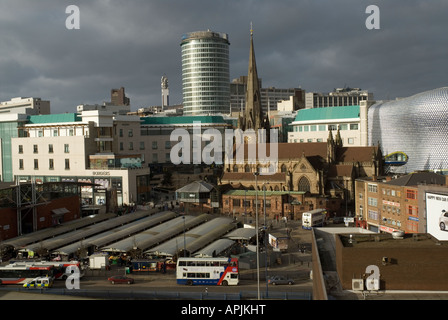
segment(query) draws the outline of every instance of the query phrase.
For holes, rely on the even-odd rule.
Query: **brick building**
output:
[[[430,185],[438,189],[443,188],[447,194],[448,192],[446,177],[432,172],[417,172],[394,179],[390,177],[384,178],[371,177],[356,180],[355,185],[356,202],[355,209],[358,226],[377,232],[382,232],[391,233],[395,230],[400,230],[409,233],[422,233],[426,232],[426,223],[424,202],[419,199],[423,196],[423,192],[418,192],[422,185],[426,185],[425,190],[431,189]]]
[[[249,217],[254,217],[256,210],[256,198],[258,198],[258,212],[259,216],[263,216],[265,206],[267,219],[273,219],[285,217],[292,220],[301,219],[303,212],[315,209],[326,208],[329,213],[329,217],[339,214],[339,210],[341,202],[341,198],[329,198],[324,196],[314,195],[299,191],[261,191],[249,190],[231,190],[222,195],[222,200],[223,206],[221,211],[225,214],[244,214]]]

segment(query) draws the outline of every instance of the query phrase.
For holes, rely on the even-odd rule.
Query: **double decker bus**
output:
[[[19,264],[15,263],[0,267],[0,282],[3,284],[20,284],[22,285],[31,281],[39,277],[45,277],[54,278],[54,266],[51,265],[47,266],[37,266],[26,264]]]
[[[75,272],[79,272],[81,278],[83,275],[83,271],[81,268],[81,263],[78,261],[40,261],[38,262],[30,262],[25,264],[32,266],[54,266],[53,276],[55,280],[61,279],[62,280],[66,280],[69,276]]]
[[[230,285],[238,285],[239,281],[239,276],[238,259],[234,258],[179,258],[177,262],[176,271],[176,278],[177,284],[190,285],[221,285],[225,286]]]
[[[326,220],[327,210],[325,209],[316,209],[306,212],[304,212],[302,216],[302,228],[305,229],[309,230],[314,227],[318,226],[320,227],[324,226]]]

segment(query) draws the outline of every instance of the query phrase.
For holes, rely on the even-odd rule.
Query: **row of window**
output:
[[[152,141],[152,148],[153,150],[158,149],[158,141]],[[141,141],[139,145],[139,150],[145,150],[145,142],[143,141]],[[134,150],[134,144],[131,140],[131,142],[128,142],[128,150]],[[165,149],[171,149],[171,141],[165,141]],[[119,147],[120,151],[123,151],[124,149],[124,143],[122,142],[120,142]]]
[[[321,138],[312,139],[314,138],[308,138],[306,141],[307,143],[316,142],[323,142],[323,139]],[[296,142],[304,143],[306,139],[290,139],[291,141],[289,142],[291,142],[298,143]],[[355,142],[355,138],[347,138],[347,143],[350,144],[354,144]],[[341,138],[342,142],[344,142],[344,140],[345,139]]]
[[[54,153],[54,148],[53,144],[48,144],[48,153]],[[33,153],[35,154],[39,153],[39,148],[37,144],[34,144],[33,147]],[[18,145],[18,153],[23,155],[24,149],[23,145]],[[69,153],[69,144],[64,144],[64,153]]]
[[[48,165],[48,169],[50,170],[54,170],[54,159],[47,159],[49,160]],[[70,159],[66,158],[68,159],[64,159],[65,167],[66,171],[70,169]],[[20,170],[24,170],[25,169],[24,164],[24,159],[19,159],[19,168]],[[33,163],[34,165],[34,170],[39,170],[39,161],[38,159],[34,159]]]
[[[354,124],[331,124],[325,125],[327,124],[317,125],[306,125],[296,126],[294,127],[294,131],[299,132],[305,132],[326,131],[335,131],[339,129],[340,130],[358,130],[360,126],[356,123]]]

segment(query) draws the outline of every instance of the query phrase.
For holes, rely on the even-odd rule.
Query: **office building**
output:
[[[42,100],[41,98],[25,97],[17,97],[8,101],[0,102],[0,113],[23,113],[32,115],[43,114],[50,114],[50,101]]]
[[[95,183],[95,186],[82,186],[82,202],[86,204],[101,205],[106,203],[107,192],[111,191],[115,196],[111,199],[116,206],[135,203],[147,200],[150,192],[146,188],[149,178],[149,168],[142,166],[141,154],[137,152],[119,150],[115,136],[123,131],[123,126],[128,130],[139,130],[140,121],[139,117],[119,116],[107,111],[92,110],[84,111],[80,114],[72,113],[30,116],[16,130],[23,133],[16,137],[11,137],[11,155],[13,176],[17,181],[26,182],[34,180],[38,183],[51,182],[82,182]],[[126,124],[123,118],[119,121],[119,117],[126,117]]]
[[[293,111],[305,107],[305,91],[299,88],[276,88],[274,87],[262,88],[262,79],[259,78],[261,102],[261,108],[264,113],[277,110],[278,104],[285,100],[290,100],[292,96],[294,98]],[[230,103],[232,112],[244,112],[245,108],[246,100],[247,76],[242,76],[231,81],[230,86]]]
[[[417,172],[403,176],[394,179],[389,176],[384,178],[372,177],[364,178],[356,180],[355,185],[357,225],[375,232],[391,233],[395,231],[402,231],[408,233],[426,233],[428,225],[425,202],[425,192],[431,192],[439,194],[443,193],[448,194],[447,181],[445,176],[431,172]],[[438,228],[439,220],[443,208],[437,211],[436,217],[430,223]],[[418,189],[423,186],[425,191]]]
[[[374,102],[368,101],[361,101],[359,105],[342,106],[324,107],[298,110],[295,120],[291,123],[292,131],[288,133],[288,142],[324,142],[331,130],[344,146],[368,146],[367,127],[368,122],[367,120],[368,108]]]
[[[208,30],[188,33],[182,36],[181,44],[182,58],[182,76],[184,115],[212,114],[228,114],[230,111],[230,100],[229,85],[230,81],[229,70],[229,47],[230,43],[227,34],[223,33],[219,33]]]
[[[331,92],[327,93],[307,92],[305,95],[305,108],[318,108],[325,107],[342,106],[359,105],[361,101],[373,100],[373,93],[370,93],[366,90],[362,90],[359,88],[347,88],[338,88]]]

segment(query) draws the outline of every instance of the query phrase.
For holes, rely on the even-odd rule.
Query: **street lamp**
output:
[[[267,230],[266,211],[266,184],[269,184],[269,182],[264,182],[263,186],[264,198],[264,203],[263,201],[264,209],[264,235],[265,255],[265,268],[266,294],[266,298],[268,295],[268,279],[267,274],[268,276],[267,269]]]
[[[186,232],[185,227],[185,218],[186,220],[185,216],[182,216],[183,220],[183,228],[184,244],[184,257],[186,257],[186,241],[185,230]]]
[[[257,178],[259,174],[258,169],[254,172],[255,182],[255,192],[256,190],[255,197],[256,197],[255,202],[256,206],[255,210],[256,224],[256,251],[257,271],[257,299],[260,300],[260,280],[259,259],[259,251],[258,226],[258,191]]]

